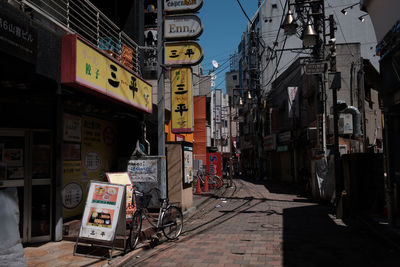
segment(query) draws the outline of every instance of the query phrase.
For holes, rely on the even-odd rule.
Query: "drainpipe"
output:
[[[362,117],[363,135],[364,152],[365,152],[367,147],[367,140],[366,127],[365,108],[365,91],[364,74],[365,76],[364,69],[363,58],[360,58],[360,78],[361,78],[360,82],[360,86],[361,94],[360,93],[361,101],[361,107]]]

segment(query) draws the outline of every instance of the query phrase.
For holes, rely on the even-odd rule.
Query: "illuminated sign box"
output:
[[[62,41],[61,83],[82,89],[88,92],[106,96],[112,99],[129,105],[148,113],[152,113],[152,86],[139,77],[128,70],[115,60],[105,55],[82,40],[76,35],[69,34],[63,36]]]

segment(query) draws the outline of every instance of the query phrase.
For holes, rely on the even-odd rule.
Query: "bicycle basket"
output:
[[[140,209],[147,208],[149,204],[152,197],[150,194],[140,195],[136,194],[136,207]]]

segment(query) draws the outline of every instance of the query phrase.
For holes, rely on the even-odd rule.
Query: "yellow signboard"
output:
[[[77,60],[71,64],[75,74],[68,80],[63,82],[75,83],[98,92],[147,112],[152,113],[152,87],[143,80],[125,69],[115,62],[99,52],[79,39],[65,38],[69,42],[76,40],[76,55],[70,55]],[[68,66],[64,66],[63,72],[68,72]],[[73,45],[73,43],[63,44],[64,46]]]
[[[202,61],[203,57],[203,51],[201,47],[198,43],[194,42],[175,42],[171,43],[165,43],[165,64],[170,66],[175,65],[197,65]]]
[[[191,83],[191,67],[181,68],[172,69],[171,74],[171,97],[172,103],[171,107],[172,119],[172,133],[188,133],[193,132],[193,109],[191,88],[192,84]]]

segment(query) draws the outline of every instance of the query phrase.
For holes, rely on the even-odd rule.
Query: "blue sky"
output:
[[[229,58],[237,49],[243,32],[249,22],[241,10],[236,0],[204,0],[204,4],[199,13],[199,17],[201,18],[204,28],[203,34],[199,38],[199,42],[204,51],[204,58],[202,62],[202,66],[206,75],[212,68],[211,60],[215,59],[220,65],[219,69],[214,72],[217,74],[216,85],[215,89],[223,89],[225,92],[225,72],[229,70]],[[240,2],[249,17],[252,18],[258,7],[258,0],[240,0]]]

